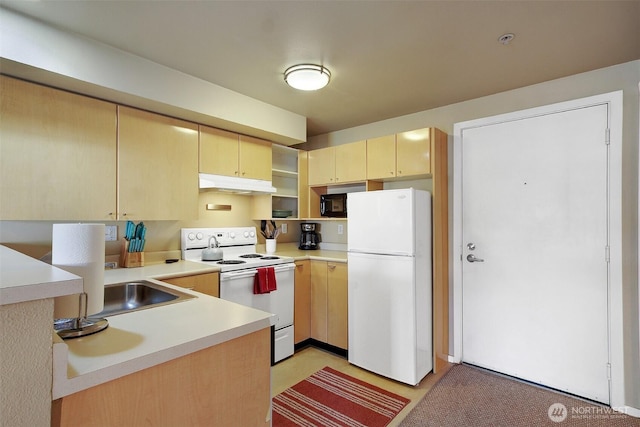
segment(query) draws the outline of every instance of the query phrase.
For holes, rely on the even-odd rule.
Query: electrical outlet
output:
[[[343,233],[343,226],[342,224],[338,224],[337,227],[337,231],[338,235],[342,235]]]
[[[283,234],[286,234],[288,229],[288,227],[286,223],[283,223],[281,226],[281,230]]]
[[[115,226],[105,226],[105,241],[116,241],[117,239],[117,226],[113,225]]]

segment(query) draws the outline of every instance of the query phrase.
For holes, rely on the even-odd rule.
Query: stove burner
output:
[[[262,255],[258,254],[243,254],[245,255],[240,255],[239,258],[262,258]]]
[[[260,259],[265,260],[271,260],[280,259],[280,257],[276,256],[265,256]]]
[[[216,263],[220,264],[224,264],[222,265],[229,264],[242,264],[246,263],[246,261],[240,260],[223,260]]]

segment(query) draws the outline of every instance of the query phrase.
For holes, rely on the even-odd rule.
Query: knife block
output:
[[[122,239],[121,257],[120,261],[120,265],[126,268],[139,267],[144,266],[144,252],[128,252],[129,243],[126,239]]]

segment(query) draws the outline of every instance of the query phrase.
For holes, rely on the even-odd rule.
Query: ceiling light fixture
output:
[[[288,68],[284,74],[284,79],[288,85],[298,90],[311,91],[317,90],[323,88],[329,83],[331,76],[330,72],[325,66],[310,64],[300,64]]]

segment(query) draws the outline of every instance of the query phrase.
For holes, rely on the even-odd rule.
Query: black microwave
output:
[[[320,206],[320,212],[321,216],[330,217],[347,217],[347,196],[345,192],[341,194],[329,194],[321,195]]]

